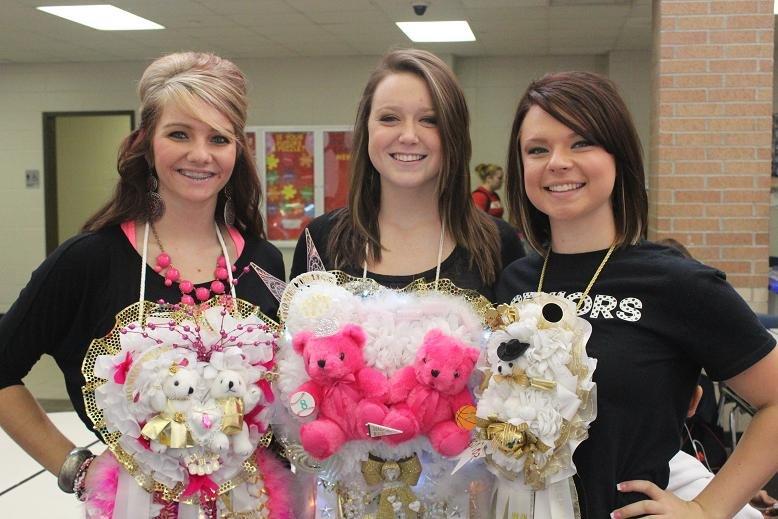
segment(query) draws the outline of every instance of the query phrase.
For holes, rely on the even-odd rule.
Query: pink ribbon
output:
[[[208,475],[194,475],[190,474],[188,484],[181,495],[182,498],[186,498],[199,492],[201,501],[208,500],[216,500],[219,487]]]
[[[272,403],[274,400],[274,395],[270,384],[267,380],[261,379],[257,384],[262,392],[265,398],[268,403]]]
[[[124,360],[115,366],[114,375],[114,382],[121,385],[125,384],[128,372],[131,366],[133,361],[131,353],[127,351]]]

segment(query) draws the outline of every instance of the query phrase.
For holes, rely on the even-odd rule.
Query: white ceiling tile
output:
[[[112,0],[112,4],[167,26],[166,30],[110,32],[98,31],[34,10],[41,0],[2,0],[4,10],[0,23],[0,62],[107,61],[121,59],[145,60],[163,53],[191,48],[216,50],[230,56],[249,57],[377,55],[396,45],[413,45],[395,26],[396,21],[430,21],[438,19],[467,19],[471,24],[478,41],[469,43],[443,43],[422,47],[450,56],[548,55],[576,49],[576,53],[595,51],[599,53],[615,49],[651,49],[651,0],[597,0],[601,5],[590,5],[594,0],[569,1],[545,0],[431,0],[426,14],[420,18],[414,14],[409,0]],[[67,3],[72,0],[48,0],[42,3]]]

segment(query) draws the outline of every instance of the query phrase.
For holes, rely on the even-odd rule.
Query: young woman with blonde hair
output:
[[[492,216],[498,218],[502,218],[504,210],[499,196],[496,191],[503,185],[504,173],[503,169],[499,165],[481,163],[474,168],[482,183],[472,192],[473,201],[477,207]]]
[[[59,479],[60,488],[69,493],[75,490],[89,454],[85,449],[73,449],[73,445],[53,424],[21,381],[43,354],[52,355],[64,374],[68,395],[81,420],[92,430],[92,422],[85,410],[82,365],[91,340],[102,337],[114,327],[117,313],[137,301],[145,292],[145,300],[191,305],[231,291],[229,270],[234,270],[236,296],[260,307],[263,312],[274,317],[278,303],[257,276],[240,276],[252,260],[277,277],[285,276],[280,252],[265,239],[259,205],[261,194],[253,158],[246,145],[245,126],[247,113],[246,78],[232,62],[210,54],[188,52],[172,54],[158,59],[147,68],[139,82],[140,124],[121,144],[118,160],[119,179],[112,199],[86,222],[82,233],[66,241],[42,263],[0,324],[0,424],[21,447]]]

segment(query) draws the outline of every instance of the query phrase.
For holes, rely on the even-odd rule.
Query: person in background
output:
[[[501,188],[503,184],[504,173],[502,168],[494,164],[489,164],[481,163],[476,166],[475,170],[482,183],[472,193],[472,198],[475,205],[480,209],[497,218],[502,218],[504,210],[499,196],[497,190]]]

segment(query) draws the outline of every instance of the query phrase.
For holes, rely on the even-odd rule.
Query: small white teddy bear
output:
[[[219,430],[212,435],[209,445],[212,451],[221,452],[228,451],[232,442],[232,451],[239,456],[248,456],[254,448],[250,441],[248,427],[244,420],[244,415],[249,413],[257,404],[261,397],[261,391],[252,383],[249,388],[239,372],[228,369],[218,371],[211,384],[210,395],[219,410],[220,420]]]
[[[158,414],[152,417],[144,426],[141,432],[142,436],[151,440],[150,449],[156,453],[163,453],[169,448],[187,448],[195,445],[187,424],[187,419],[193,403],[196,399],[196,392],[200,377],[198,371],[181,364],[174,362],[167,369],[163,370],[157,375],[161,388],[152,389],[149,396],[149,404]]]

